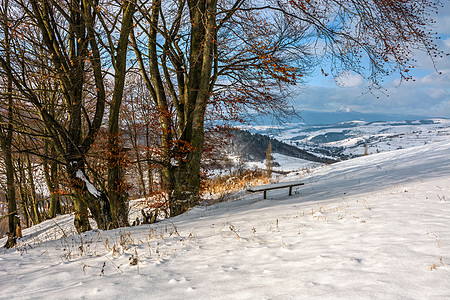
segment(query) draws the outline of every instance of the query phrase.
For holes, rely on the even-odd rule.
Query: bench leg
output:
[[[266,199],[266,190],[264,190],[264,198],[262,199]]]
[[[292,194],[292,187],[289,187],[289,196],[293,195]]]

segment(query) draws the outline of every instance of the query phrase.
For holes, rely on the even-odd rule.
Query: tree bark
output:
[[[87,209],[88,207],[96,222],[99,229],[106,230],[113,228],[113,217],[112,217],[110,204],[106,195],[100,190],[96,188],[94,184],[90,181],[85,171],[85,163],[83,159],[78,156],[72,156],[72,158],[66,166],[69,177],[70,186],[74,195],[73,200],[74,200],[75,216],[79,219],[74,222],[79,232],[86,231],[86,228],[90,228],[89,226]]]
[[[9,75],[6,80],[7,104],[7,127],[5,128],[0,127],[0,139],[4,162],[5,162],[7,189],[6,194],[8,202],[8,224],[9,228],[8,239],[5,248],[12,248],[16,243],[16,228],[19,224],[20,220],[18,217],[16,199],[16,195],[14,177],[14,171],[12,149],[13,128],[14,130],[13,122],[14,114],[13,109],[12,80]],[[10,39],[8,13],[9,0],[5,0],[3,4],[3,11],[4,13],[2,22],[3,23],[5,50],[6,53],[5,58],[6,63],[9,67],[11,63],[10,58]]]
[[[46,218],[49,219],[56,217],[57,214],[61,214],[61,209],[58,192],[59,187],[58,178],[58,163],[53,160],[49,162],[49,160],[47,157],[56,157],[56,152],[53,146],[48,144],[50,144],[48,140],[44,140],[44,156],[42,160],[46,184],[50,194],[50,201],[48,209]]]
[[[31,210],[33,217],[32,219],[35,221],[34,225],[39,224],[41,221],[41,215],[39,211],[38,199],[37,199],[35,182],[34,181],[34,174],[32,165],[30,157],[30,156],[27,152],[26,157],[27,168],[28,174],[28,178],[31,200]]]
[[[17,180],[20,196],[20,200],[25,220],[25,224],[27,228],[28,227],[30,226],[30,219],[32,223],[33,222],[29,209],[29,196],[27,193],[26,182],[25,173],[24,171],[25,167],[22,162],[19,155],[17,162],[17,167],[15,171],[15,176]]]
[[[187,103],[184,107],[185,111],[184,114],[185,126],[183,129],[182,139],[190,146],[187,150],[187,158],[179,160],[179,164],[174,192],[171,196],[171,215],[176,216],[186,211],[199,203],[200,175],[201,161],[204,144],[204,128],[205,112],[211,89],[210,86],[211,76],[214,58],[213,53],[214,49],[216,32],[216,18],[217,0],[192,0],[188,2],[192,23],[190,57],[190,67],[187,94]]]
[[[12,148],[11,144],[12,136],[12,121],[11,118],[8,122],[8,127],[5,139],[2,139],[2,148],[4,155],[4,159],[6,171],[7,190],[8,212],[9,213],[8,220],[9,231],[8,238],[5,248],[12,248],[16,243],[16,228],[18,224],[19,220],[18,216],[16,200],[16,195],[14,177],[14,170],[12,154]],[[12,103],[10,102],[11,105],[8,109],[8,113],[9,117],[12,117]]]
[[[120,138],[119,117],[121,108],[126,72],[126,62],[128,46],[128,38],[133,26],[133,17],[135,10],[135,5],[134,0],[129,1],[124,1],[122,5],[123,13],[123,20],[121,26],[120,34],[117,46],[117,54],[113,57],[115,74],[114,77],[114,90],[110,108],[110,112],[108,125],[109,131],[109,152],[108,185],[108,194],[111,206],[111,210],[113,218],[114,227],[122,227],[129,226],[128,219],[128,200],[127,185],[124,179],[124,174],[123,165],[125,164],[126,156],[120,143]]]
[[[146,136],[145,134],[146,142],[146,158],[147,162],[148,188],[148,193],[151,194],[153,193],[153,170],[151,160],[152,156],[151,158],[150,146],[151,148],[150,139],[150,129],[148,124],[146,124]]]

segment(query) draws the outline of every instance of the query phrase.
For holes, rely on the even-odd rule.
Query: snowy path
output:
[[[26,232],[30,245],[26,241],[16,250],[0,251],[0,299],[275,299],[392,299],[397,298],[420,299],[450,299],[450,141],[408,149],[368,156],[316,169],[306,178],[290,176],[285,181],[305,180],[306,185],[298,188],[298,193],[288,197],[285,190],[270,192],[268,200],[262,200],[260,195],[248,195],[239,201],[197,208],[182,216],[158,223],[108,232],[94,231],[81,236],[71,234],[71,216],[59,216],[57,227],[52,220]],[[138,258],[137,265],[129,265],[133,258]]]

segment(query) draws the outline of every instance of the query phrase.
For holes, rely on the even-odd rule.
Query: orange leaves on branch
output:
[[[296,81],[296,68],[287,65],[283,65],[280,60],[278,60],[270,54],[260,55],[261,62],[266,70],[267,74],[268,74],[273,78],[280,81],[288,83],[292,82],[292,83]]]

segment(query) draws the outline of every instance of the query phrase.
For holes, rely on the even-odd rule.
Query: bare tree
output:
[[[13,2],[16,18],[22,22],[16,33],[14,49],[2,49],[3,53],[12,53],[14,64],[8,64],[4,58],[0,58],[0,65],[6,77],[10,78],[24,100],[32,104],[39,115],[52,144],[61,157],[71,185],[76,213],[75,221],[78,231],[84,231],[90,228],[87,216],[87,207],[94,217],[100,229],[105,229],[128,225],[127,215],[128,203],[122,186],[121,155],[118,143],[118,121],[126,70],[126,59],[129,33],[131,29],[134,6],[132,1],[105,3],[105,10],[101,10],[98,1],[73,0],[58,2],[44,0],[22,1],[18,0]],[[112,65],[114,85],[109,108],[109,161],[108,192],[101,188],[95,186],[88,176],[88,167],[86,157],[103,123],[107,97],[106,85],[108,65]],[[64,108],[63,115],[53,115],[47,98],[41,97],[36,85],[30,78],[35,74],[39,74],[44,67],[47,77],[57,80],[57,91],[63,101],[57,104]],[[47,57],[46,64],[42,66],[41,56]]]
[[[159,164],[163,187],[167,191],[171,216],[179,215],[199,202],[201,160],[205,149],[205,132],[216,117],[239,118],[239,114],[247,110],[262,112],[289,110],[283,87],[300,82],[315,68],[321,68],[324,75],[338,76],[348,70],[367,78],[376,89],[384,76],[397,72],[402,80],[409,80],[408,72],[414,65],[414,51],[424,51],[432,58],[443,54],[436,47],[430,28],[432,22],[430,14],[438,11],[440,0],[383,1],[309,0],[170,0],[166,1],[66,0],[62,1],[40,0],[9,0],[10,11],[2,10],[2,35],[10,37],[1,41],[0,62],[4,86],[15,88],[17,101],[32,108],[40,131],[41,147],[54,150],[69,180],[76,211],[75,223],[79,231],[89,230],[87,215],[89,209],[101,230],[127,225],[128,198],[124,172],[127,160],[121,136],[121,113],[127,69],[137,64],[150,99],[147,109],[157,116],[153,126],[157,132],[154,143],[159,143],[160,151],[155,155],[150,155],[150,126],[146,126],[147,161]],[[89,165],[88,157],[103,125],[107,130],[107,181],[98,178],[99,172]],[[8,137],[9,127],[3,125],[3,137]],[[10,20],[15,20],[14,31],[8,26]],[[135,146],[135,154],[140,163],[139,152]],[[37,79],[45,79],[46,84],[40,84]],[[129,50],[129,43],[133,49],[133,57]],[[108,82],[113,82],[109,92]]]
[[[443,54],[435,48],[433,35],[427,30],[432,23],[429,14],[437,11],[440,1],[402,1],[280,0],[251,1],[247,0],[224,1],[210,0],[174,0],[167,2],[154,0],[138,2],[137,26],[132,35],[132,43],[143,77],[159,115],[161,143],[163,154],[160,162],[164,170],[163,180],[169,195],[172,215],[180,214],[198,202],[200,166],[205,140],[205,119],[211,107],[228,109],[235,107],[240,111],[250,108],[259,111],[287,109],[278,88],[301,81],[312,69],[327,63],[333,75],[338,76],[344,71],[353,71],[370,80],[374,88],[378,87],[383,76],[397,72],[403,80],[409,79],[408,71],[414,65],[413,52],[417,50],[424,51],[431,57]]]

